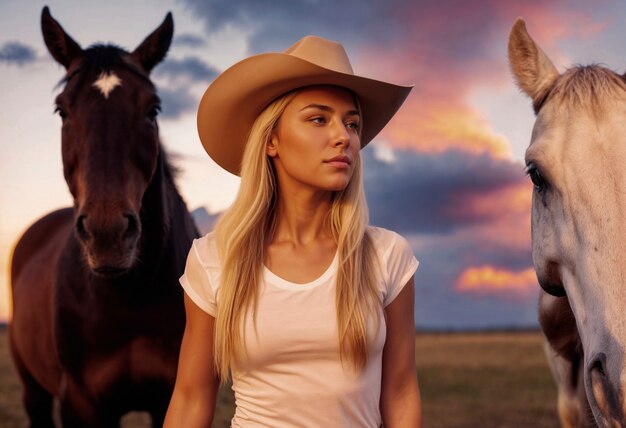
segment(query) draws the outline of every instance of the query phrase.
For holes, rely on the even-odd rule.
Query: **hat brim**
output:
[[[369,143],[386,125],[403,103],[413,86],[403,86],[327,69],[294,56],[281,53],[266,53],[250,57],[239,62],[223,72],[209,85],[200,102],[197,118],[198,133],[203,146],[211,158],[222,167],[235,175],[239,175],[246,142],[252,125],[260,113],[274,100],[286,93],[298,88],[314,85],[334,85],[349,89],[358,97],[362,113],[361,148]]]

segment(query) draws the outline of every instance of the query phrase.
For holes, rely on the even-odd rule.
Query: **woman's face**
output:
[[[303,89],[288,104],[281,116],[267,148],[268,155],[272,157],[279,184],[284,187],[290,182],[321,190],[336,191],[345,189],[351,179],[360,148],[359,129],[361,120],[352,93],[345,89],[331,86],[316,86]]]

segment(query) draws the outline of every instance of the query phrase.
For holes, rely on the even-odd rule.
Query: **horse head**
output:
[[[171,14],[131,53],[112,45],[95,45],[83,50],[64,30],[45,7],[42,13],[41,25],[46,46],[54,59],[66,68],[63,90],[56,99],[56,111],[62,119],[62,153],[64,176],[74,200],[75,216],[74,230],[90,270],[97,275],[111,277],[128,271],[137,261],[142,231],[140,212],[144,195],[157,167],[160,145],[156,117],[160,109],[160,101],[149,75],[154,66],[164,58],[170,45],[173,33],[173,22]]]
[[[531,97],[537,117],[526,156],[527,171],[534,185],[532,208],[532,246],[533,260],[540,286],[552,296],[565,296],[573,313],[583,351],[582,370],[586,395],[598,426],[626,426],[626,309],[626,263],[623,258],[626,233],[626,83],[624,77],[598,65],[574,67],[560,74],[547,56],[528,34],[523,21],[519,18],[513,27],[509,40],[509,58],[513,74],[520,88]]]

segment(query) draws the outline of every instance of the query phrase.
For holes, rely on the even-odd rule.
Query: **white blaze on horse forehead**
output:
[[[111,72],[102,72],[98,77],[98,78],[93,84],[93,86],[100,90],[103,96],[107,99],[111,91],[113,91],[116,87],[121,85],[121,80],[115,73]]]

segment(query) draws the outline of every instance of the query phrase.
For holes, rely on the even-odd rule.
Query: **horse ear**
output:
[[[513,26],[509,37],[508,48],[508,54],[510,66],[515,79],[518,85],[526,94],[530,96],[536,107],[541,103],[558,77],[559,73],[551,61],[534,41],[527,32],[524,20],[518,17]]]
[[[172,40],[174,26],[171,12],[169,12],[160,26],[156,29],[132,52],[132,56],[139,62],[148,73],[164,58],[168,50]]]
[[[82,56],[83,51],[79,44],[72,39],[64,30],[60,24],[52,17],[47,6],[42,9],[41,21],[41,25],[43,37],[48,50],[56,61],[68,69],[73,60]]]

